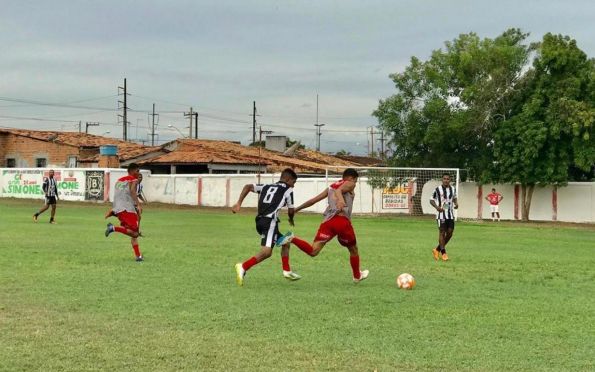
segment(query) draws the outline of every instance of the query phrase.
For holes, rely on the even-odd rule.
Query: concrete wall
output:
[[[144,172],[144,192],[149,202],[154,202],[211,207],[229,207],[235,203],[244,185],[258,182],[257,175],[152,175]],[[565,187],[538,187],[534,192],[530,217],[533,220],[595,223],[595,183],[571,183]],[[489,202],[484,198],[494,186],[504,197],[500,207],[501,219],[511,220],[520,218],[520,185],[486,185],[480,186],[474,183],[461,183],[458,190],[459,206],[457,213],[459,218],[476,219],[490,219]],[[44,169],[11,169],[0,169],[0,197],[43,198],[38,189],[42,181]],[[126,174],[124,169],[75,169],[56,169],[66,177],[70,174],[80,184],[68,192],[67,200],[98,200],[89,196],[88,175],[96,177],[98,170],[104,178],[104,192],[100,200],[113,201],[112,190],[117,179]],[[360,178],[356,191],[356,197],[354,201],[354,213],[381,213],[408,214],[413,206],[389,209],[386,198],[387,190],[372,190],[364,178]],[[296,183],[294,194],[296,206],[325,190],[336,178],[303,178]],[[429,181],[420,191],[415,184],[406,185],[402,200],[412,203],[415,195],[421,191],[421,208],[424,214],[433,214],[434,210],[429,203],[431,194],[440,181]],[[257,207],[257,196],[253,193],[245,199],[243,207]],[[260,183],[270,183],[278,180],[278,175],[265,174],[260,177]],[[308,211],[322,213],[327,205],[322,202],[308,209]],[[15,193],[10,187],[17,185],[28,192]]]

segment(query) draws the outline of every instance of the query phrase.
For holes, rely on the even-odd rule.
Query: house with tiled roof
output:
[[[167,153],[146,160],[138,161],[144,169],[150,169],[152,173],[163,174],[182,173],[186,174],[213,173],[236,173],[279,172],[283,169],[289,167],[300,173],[324,173],[327,166],[355,166],[359,164],[310,150],[298,150],[291,156],[284,155],[283,153],[269,150],[263,148],[246,146],[230,141],[190,139],[178,139],[162,145],[162,149]]]
[[[159,147],[149,147],[134,143],[122,141],[112,138],[76,132],[42,131],[8,128],[0,128],[0,167],[18,167],[22,168],[33,167],[89,167],[108,166],[100,164],[100,146],[113,145],[117,147],[120,164],[130,159],[138,159],[144,156],[153,156],[161,154],[163,150]]]

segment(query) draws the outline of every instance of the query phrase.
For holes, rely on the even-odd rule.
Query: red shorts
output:
[[[338,240],[341,245],[347,247],[355,246],[357,242],[355,234],[350,220],[344,216],[334,216],[329,220],[321,224],[314,240],[320,242],[327,242],[331,240],[337,235]]]
[[[139,221],[138,216],[136,213],[125,211],[123,211],[117,214],[117,218],[119,219],[121,226],[133,231],[138,232],[139,228]]]

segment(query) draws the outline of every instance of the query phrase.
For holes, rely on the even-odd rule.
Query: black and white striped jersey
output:
[[[49,178],[49,177],[44,179],[43,183],[42,188],[45,194],[49,197],[56,197],[57,189],[57,184],[55,179],[53,178]]]
[[[437,212],[436,219],[441,220],[450,220],[455,218],[454,213],[454,201],[457,197],[456,189],[451,186],[446,187],[441,185],[436,187],[432,195],[432,200],[434,200],[437,206],[441,207],[445,210],[442,212]]]
[[[276,183],[263,185],[261,184],[254,184],[254,191],[260,194],[258,204],[258,217],[264,217],[277,219],[280,210],[285,206],[289,208],[294,208],[293,189],[283,182],[280,181]]]

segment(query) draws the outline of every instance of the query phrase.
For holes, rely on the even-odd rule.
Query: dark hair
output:
[[[355,169],[351,168],[347,168],[343,173],[342,177],[344,178],[349,177],[358,178],[359,176],[358,172]]]
[[[442,177],[447,176],[450,178],[451,178],[451,175],[448,173],[444,173],[443,172]]]
[[[492,188],[492,191],[496,191],[496,189],[494,188]]]
[[[298,177],[296,173],[290,168],[287,168],[282,171],[281,176],[282,180],[284,178],[289,178],[295,180],[297,180]]]
[[[138,164],[136,163],[130,163],[127,168],[127,171],[130,172],[136,170],[140,168]]]

